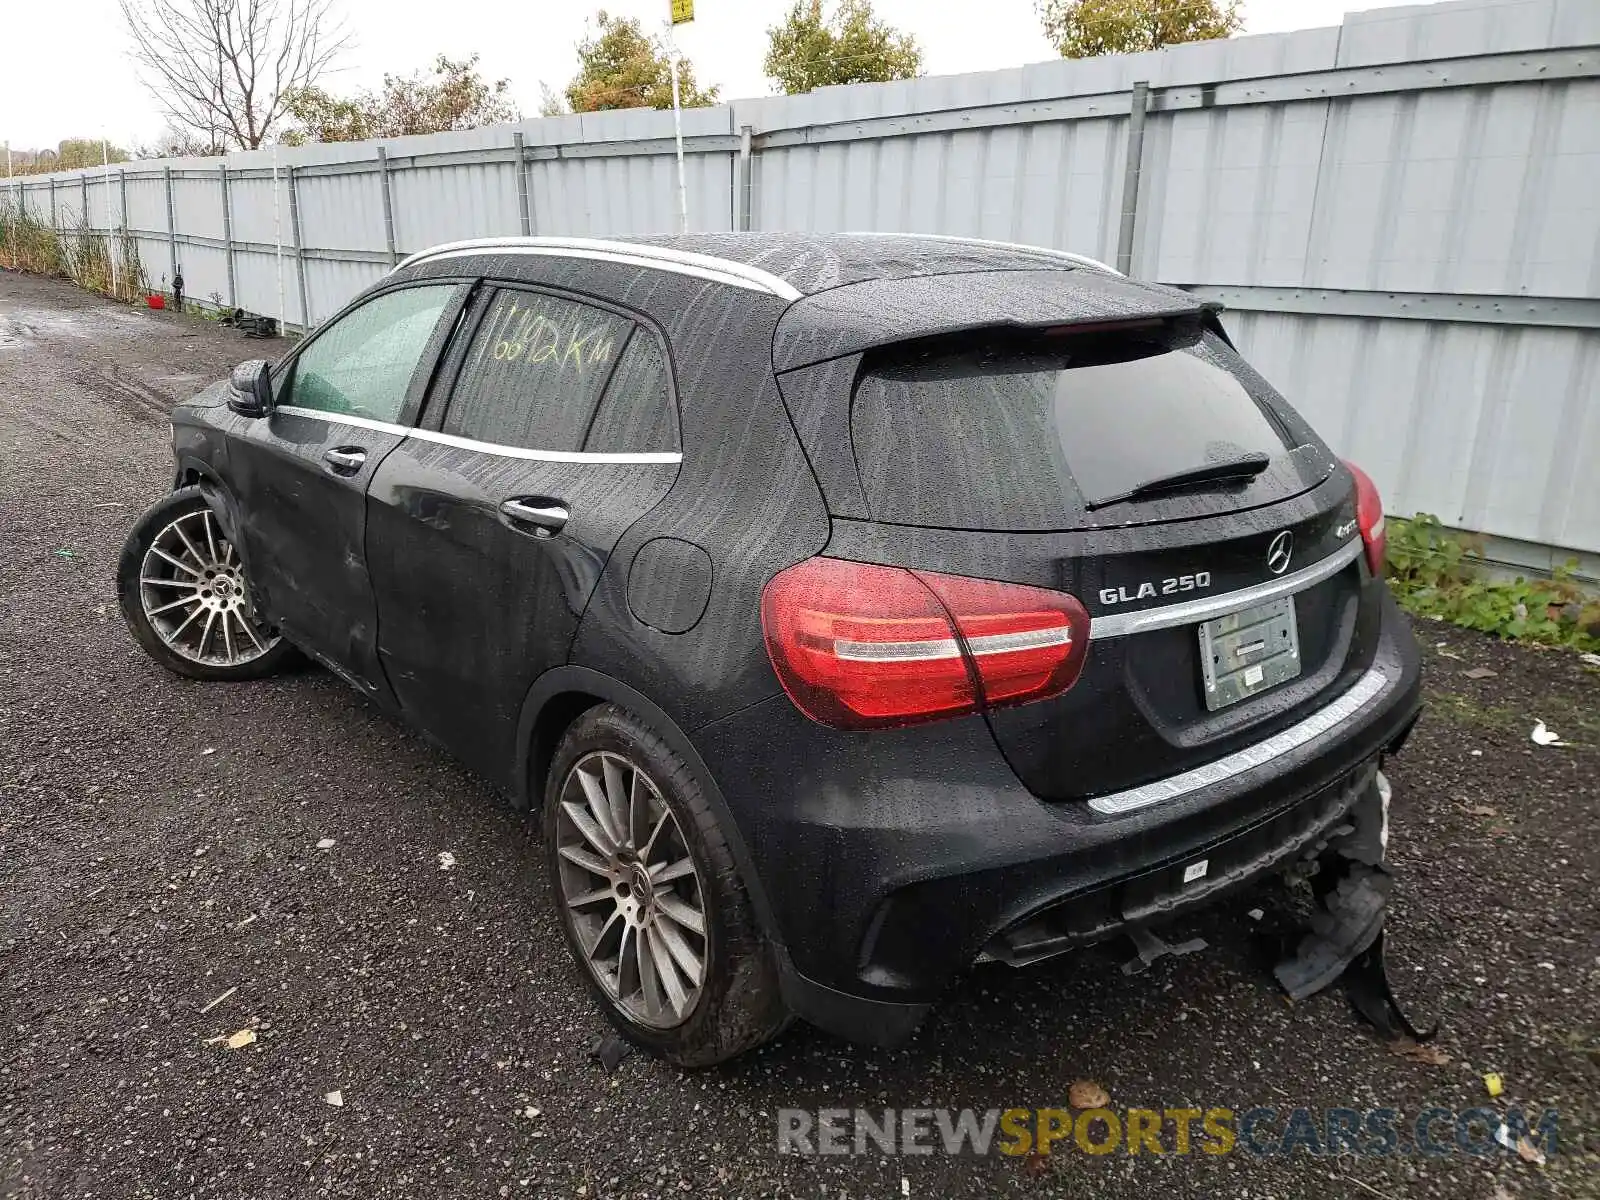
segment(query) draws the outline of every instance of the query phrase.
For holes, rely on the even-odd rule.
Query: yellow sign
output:
[[[671,0],[671,23],[675,25],[692,22],[694,18],[694,0]]]

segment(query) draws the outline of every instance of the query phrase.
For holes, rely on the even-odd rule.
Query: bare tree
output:
[[[143,69],[144,81],[177,130],[192,134],[195,142],[230,149],[255,149],[268,141],[292,94],[315,84],[331,60],[344,48],[348,39],[330,13],[331,0],[119,0],[134,43],[133,58]]]

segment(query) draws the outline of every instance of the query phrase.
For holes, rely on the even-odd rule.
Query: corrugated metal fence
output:
[[[692,230],[891,230],[969,235],[1078,250],[1227,303],[1230,329],[1245,352],[1340,450],[1369,468],[1397,512],[1433,511],[1448,523],[1489,534],[1497,557],[1544,569],[1572,554],[1600,575],[1600,3],[1595,0],[1463,0],[1350,15],[1341,27],[1170,48],[1166,51],[760,99],[684,113]],[[266,151],[37,177],[12,184],[12,201],[64,228],[126,229],[154,283],[182,272],[190,296],[304,323],[325,317],[408,252],[447,240],[494,234],[612,235],[673,230],[677,211],[671,114],[635,111],[554,118],[458,134]]]

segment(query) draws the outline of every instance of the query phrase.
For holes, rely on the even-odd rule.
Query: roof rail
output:
[[[785,280],[769,272],[732,260],[658,245],[601,239],[554,237],[501,237],[473,239],[442,244],[408,256],[394,267],[394,271],[428,260],[483,254],[522,254],[555,257],[585,258],[670,271],[776,296],[789,302],[801,298],[801,293]]]
[[[1048,247],[954,235],[902,232],[887,233],[864,231],[853,231],[846,236],[878,236],[909,237],[1033,253],[1119,276],[1123,273],[1101,261],[1088,256]]]

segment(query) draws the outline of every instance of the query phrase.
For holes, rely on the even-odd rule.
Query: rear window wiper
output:
[[[1208,483],[1251,479],[1263,472],[1270,464],[1270,456],[1263,452],[1252,452],[1234,459],[1195,466],[1142,482],[1128,491],[1084,504],[1088,512],[1114,504]]]

